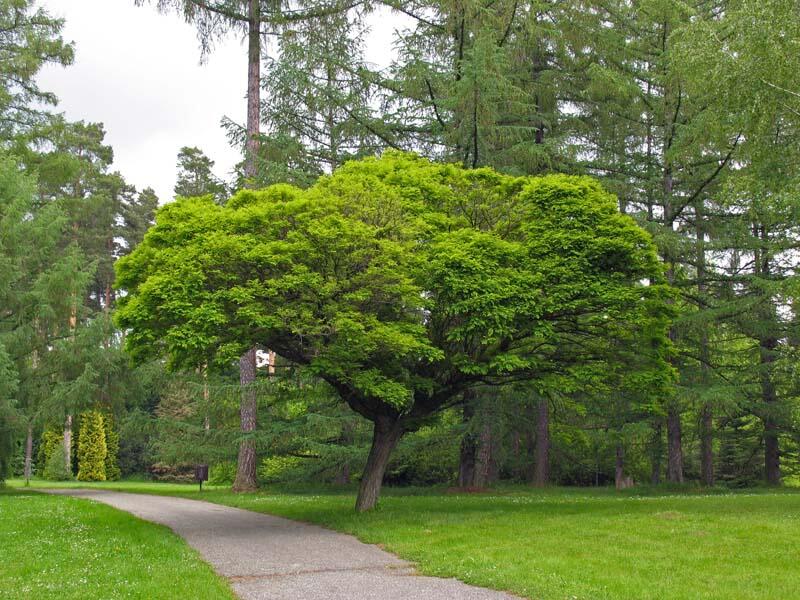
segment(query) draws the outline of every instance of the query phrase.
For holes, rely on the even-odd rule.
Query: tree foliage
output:
[[[82,481],[103,481],[107,480],[106,463],[108,452],[106,441],[106,430],[103,415],[98,411],[89,411],[82,414],[78,445],[78,469],[77,480]]]
[[[269,347],[326,380],[352,409],[382,427],[402,432],[417,429],[429,416],[458,401],[460,391],[477,382],[501,383],[519,378],[533,379],[580,364],[606,360],[609,340],[631,341],[634,332],[664,318],[662,276],[650,238],[629,219],[617,213],[613,199],[590,179],[555,176],[533,179],[505,177],[490,170],[467,171],[454,165],[437,165],[412,155],[389,153],[380,159],[351,162],[307,191],[278,185],[261,192],[242,191],[223,208],[203,199],[181,200],[160,210],[156,225],[135,252],[118,262],[118,283],[126,292],[116,316],[120,326],[130,329],[126,344],[136,359],[166,354],[174,367],[229,363],[254,343]],[[652,341],[658,349],[658,329],[654,327]]]

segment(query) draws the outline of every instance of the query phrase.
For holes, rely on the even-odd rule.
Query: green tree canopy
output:
[[[132,254],[118,261],[118,286],[126,290],[116,317],[120,326],[129,330],[126,344],[137,359],[166,354],[175,368],[230,364],[249,347],[258,344],[310,369],[336,389],[344,402],[375,424],[373,445],[357,503],[360,510],[374,506],[389,454],[403,433],[418,428],[437,412],[460,401],[462,391],[473,385],[536,379],[578,365],[606,361],[612,340],[622,345],[640,337],[641,330],[658,331],[640,352],[663,346],[663,330],[652,326],[666,315],[661,269],[649,236],[629,218],[617,213],[615,200],[590,178],[562,176],[515,178],[486,169],[466,170],[458,166],[434,164],[415,155],[390,152],[382,158],[350,162],[306,191],[279,184],[263,191],[242,191],[221,208],[207,198],[182,199],[159,210],[156,225]]]

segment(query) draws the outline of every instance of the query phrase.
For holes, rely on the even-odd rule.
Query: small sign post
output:
[[[199,482],[200,490],[202,493],[202,488],[203,482],[208,480],[209,469],[209,465],[195,465],[195,480]]]

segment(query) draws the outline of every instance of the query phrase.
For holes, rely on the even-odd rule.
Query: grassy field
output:
[[[232,600],[234,596],[225,581],[214,574],[210,567],[177,536],[164,527],[149,523],[107,506],[73,498],[48,496],[39,493],[0,488],[0,598],[29,599],[170,599],[179,598]]]
[[[379,544],[402,557],[416,562],[424,574],[452,576],[473,584],[511,591],[528,598],[553,600],[578,599],[778,599],[800,598],[800,497],[794,490],[726,494],[666,493],[662,491],[617,493],[612,490],[555,489],[540,491],[509,488],[491,494],[457,495],[428,490],[387,490],[377,511],[360,516],[353,513],[353,492],[326,490],[294,492],[270,490],[237,496],[224,489],[211,488],[201,494],[205,500],[293,518],[352,533],[365,541]],[[197,486],[132,483],[102,484],[129,491],[198,497]]]

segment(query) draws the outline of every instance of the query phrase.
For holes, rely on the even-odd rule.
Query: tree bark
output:
[[[73,415],[69,413],[66,417],[63,436],[63,440],[65,455],[65,466],[68,473],[72,473],[72,458],[71,454],[72,446],[72,433]]]
[[[667,420],[668,460],[668,481],[672,483],[684,483],[683,461],[681,420],[679,411],[676,406],[672,406],[668,409]]]
[[[615,456],[615,486],[617,490],[623,489],[625,487],[624,474],[624,451],[621,443],[616,443]]]
[[[24,475],[26,486],[28,485],[32,474],[32,460],[33,438],[33,424],[28,424],[25,450]]]
[[[260,146],[260,71],[261,49],[260,18],[260,0],[249,0],[248,43],[247,121],[244,174],[246,187],[253,188],[257,185],[256,179],[258,174],[258,157]],[[240,359],[240,385],[241,389],[240,408],[240,430],[245,434],[255,432],[257,420],[257,395],[253,385],[256,378],[256,349],[251,347]],[[257,457],[255,441],[251,439],[243,439],[240,444],[236,476],[233,487],[233,491],[251,491],[257,489]]]
[[[494,457],[494,433],[491,421],[483,415],[480,431],[477,440],[477,446],[475,454],[475,465],[474,476],[472,484],[473,487],[484,488],[494,481],[496,474],[496,469]]]
[[[760,350],[761,374],[761,387],[762,401],[764,405],[764,415],[763,419],[764,427],[765,455],[765,474],[766,482],[771,485],[779,485],[781,481],[779,434],[778,421],[774,413],[777,400],[777,394],[772,379],[772,364],[775,359],[774,353],[777,346],[777,340],[770,337],[762,341]]]
[[[651,484],[656,485],[660,484],[661,480],[662,459],[663,451],[663,442],[662,437],[663,423],[659,418],[653,425],[651,456]]]
[[[256,178],[258,174],[258,156],[260,148],[260,71],[261,49],[260,20],[260,0],[249,0],[248,43],[248,72],[247,95],[247,136],[246,140],[244,173],[246,181],[246,186],[251,188],[256,186]]]
[[[392,452],[401,438],[403,431],[398,422],[387,417],[379,417],[374,423],[373,438],[371,448],[360,484],[356,505],[356,511],[363,512],[373,509],[376,505],[379,497],[384,475]]]
[[[464,403],[462,411],[462,416],[463,422],[467,428],[461,440],[459,465],[458,486],[464,488],[472,486],[475,478],[477,443],[474,435],[470,429],[470,425],[474,415],[474,409],[473,400],[475,396],[474,390],[466,390],[464,393]]]
[[[237,492],[252,491],[257,489],[257,457],[255,440],[248,436],[256,430],[257,420],[257,393],[254,385],[256,369],[256,350],[252,348],[240,358],[240,386],[241,390],[240,413],[241,432],[246,436],[240,443],[236,476],[233,486],[233,491]]]
[[[715,485],[713,442],[713,409],[709,403],[705,403],[702,408],[701,413],[700,434],[701,456],[701,480],[702,484],[709,487]]]
[[[550,462],[549,458],[550,446],[550,438],[549,425],[550,421],[549,408],[549,401],[545,398],[540,398],[537,407],[536,434],[534,469],[533,483],[537,487],[545,487],[549,482],[549,478]]]
[[[711,487],[715,484],[713,442],[713,408],[710,402],[705,401],[701,407],[700,422],[700,443],[701,481],[703,485]],[[702,197],[695,204],[696,222],[696,255],[698,287],[698,294],[702,299],[707,293],[706,276],[704,203]],[[711,359],[708,334],[706,327],[701,327],[699,336],[700,372],[700,388],[706,388],[710,383],[710,365]]]

